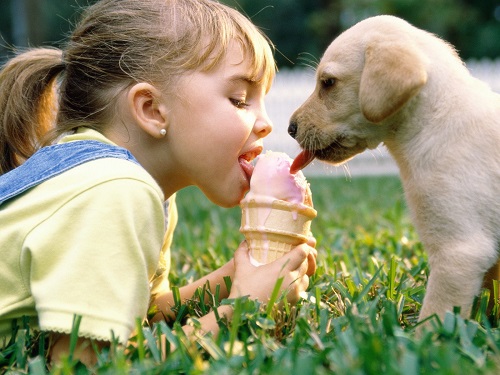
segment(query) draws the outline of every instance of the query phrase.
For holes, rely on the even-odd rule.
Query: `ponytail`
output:
[[[20,165],[22,161],[30,157],[41,145],[43,137],[53,126],[57,111],[56,88],[54,84],[55,78],[64,68],[62,57],[62,51],[56,49],[42,48],[36,48],[23,53],[10,60],[0,71],[0,175]]]

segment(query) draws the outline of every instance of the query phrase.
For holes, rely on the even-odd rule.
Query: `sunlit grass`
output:
[[[99,356],[98,373],[121,373],[300,374],[498,374],[500,369],[500,331],[498,327],[498,304],[491,313],[486,313],[487,291],[481,295],[470,319],[465,320],[450,312],[442,322],[433,318],[426,329],[417,334],[414,329],[423,298],[428,272],[427,258],[409,217],[398,177],[371,177],[348,180],[341,178],[309,178],[318,215],[311,227],[318,241],[318,270],[312,278],[308,292],[295,308],[285,303],[280,310],[244,298],[221,303],[234,305],[234,318],[232,322],[220,321],[221,333],[217,339],[202,336],[195,342],[189,342],[182,334],[180,324],[191,324],[197,328],[197,318],[211,309],[213,304],[203,302],[206,290],[200,289],[188,303],[176,306],[182,318],[172,326],[163,323],[150,327],[143,327],[135,338],[136,344],[125,350],[114,345]],[[240,220],[240,209],[222,209],[212,204],[196,189],[188,188],[177,194],[180,219],[173,244],[171,285],[181,286],[228,262],[243,237],[238,231]],[[15,342],[0,353],[0,369],[41,374],[46,371],[43,355],[46,349],[37,335],[22,327],[16,335]],[[86,370],[69,359],[51,372],[63,374]],[[217,296],[209,296],[208,300],[217,300]]]

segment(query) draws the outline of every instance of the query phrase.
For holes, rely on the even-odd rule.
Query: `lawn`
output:
[[[483,291],[470,318],[465,320],[450,312],[443,321],[432,319],[427,326],[417,334],[415,328],[428,274],[427,257],[410,221],[398,177],[369,177],[364,178],[309,178],[318,218],[313,221],[312,230],[318,241],[318,271],[312,278],[308,292],[295,308],[285,305],[279,309],[243,299],[222,302],[234,304],[235,316],[231,323],[221,321],[221,334],[216,340],[206,336],[193,343],[184,340],[179,329],[181,321],[196,325],[196,318],[212,307],[199,301],[206,291],[200,290],[186,305],[178,304],[180,324],[168,325],[163,323],[150,327],[141,327],[136,338],[137,345],[126,350],[114,347],[99,356],[98,373],[268,374],[500,374],[500,330],[498,326],[498,304],[492,312],[486,312],[488,293]],[[222,209],[213,205],[196,189],[188,188],[178,193],[179,221],[173,246],[171,282],[179,286],[205,274],[229,260],[243,236],[238,232],[240,218],[240,209]],[[0,372],[11,369],[12,373],[46,373],[43,358],[43,340],[25,329],[18,332],[16,342],[0,354]],[[52,373],[85,373],[83,368],[69,359]],[[166,335],[167,343],[161,345],[160,334]],[[166,359],[159,354],[163,348],[169,353]],[[176,350],[170,352],[172,345],[178,346]]]

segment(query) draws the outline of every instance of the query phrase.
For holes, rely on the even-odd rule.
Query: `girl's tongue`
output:
[[[254,168],[254,166],[248,161],[242,157],[240,157],[238,161],[246,176],[248,181],[250,181]]]

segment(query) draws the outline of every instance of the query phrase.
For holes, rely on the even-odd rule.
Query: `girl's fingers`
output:
[[[302,292],[306,291],[309,285],[309,277],[306,275],[301,276],[303,277],[299,277],[292,282],[288,287],[288,291],[287,296],[288,301],[294,304],[295,304],[299,301],[301,293]]]
[[[249,262],[248,251],[249,251],[247,242],[246,241],[242,241],[238,247],[234,254],[234,260],[236,264],[245,263]]]
[[[268,265],[270,267],[275,267],[279,264],[280,269],[284,266],[283,270],[287,272],[295,272],[300,276],[306,275],[310,276],[316,272],[316,264],[317,250],[309,245],[309,243],[300,245],[291,250],[288,254]],[[235,265],[239,264],[243,266],[251,265],[249,255],[249,249],[246,241],[242,241],[234,254]]]
[[[303,244],[296,247],[280,259],[275,261],[281,264],[281,265],[285,264],[285,269],[289,271],[294,271],[299,269],[303,264],[306,260],[309,254],[309,249],[307,245]]]
[[[312,236],[309,236],[307,242],[308,245],[314,248],[316,247],[317,243],[316,238]]]
[[[308,286],[309,286],[309,282],[310,280],[308,275],[304,275],[300,280],[301,286],[300,290],[301,292],[307,290]]]
[[[308,267],[306,273],[308,276],[312,276],[316,271],[316,263],[317,253],[316,249],[312,248],[307,258]]]

